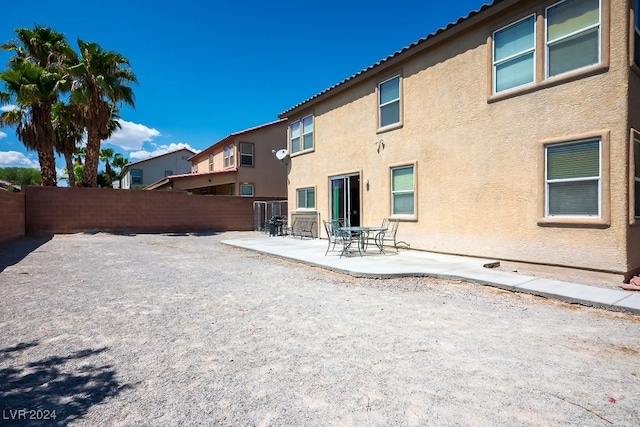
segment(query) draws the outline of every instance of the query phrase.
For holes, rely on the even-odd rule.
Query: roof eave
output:
[[[254,131],[284,122],[286,119],[280,118],[277,120],[273,121],[239,131],[232,133],[217,141],[200,152],[195,154],[186,160],[190,161],[210,153],[207,153],[216,146],[227,141],[235,139],[235,137],[245,134],[249,132]]]
[[[277,116],[283,119],[289,118],[311,108],[319,102],[336,95],[363,81],[383,72],[435,45],[440,43],[458,34],[482,19],[486,19],[490,15],[485,11],[490,10],[492,15],[497,13],[519,0],[493,0],[492,2],[484,4],[477,10],[469,12],[466,16],[460,17],[457,21],[449,23],[445,26],[399,50],[374,64],[362,70],[283,112]]]

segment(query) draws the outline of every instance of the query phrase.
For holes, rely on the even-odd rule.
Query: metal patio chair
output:
[[[385,242],[389,242],[389,247],[392,243],[397,254],[398,249],[396,237],[399,224],[399,219],[387,219],[388,223],[386,231],[382,231],[376,235],[376,239],[382,252],[384,253]]]

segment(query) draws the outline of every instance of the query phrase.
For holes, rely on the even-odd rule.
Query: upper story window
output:
[[[535,15],[532,15],[493,33],[493,75],[494,93],[520,86],[534,82],[535,68]]]
[[[591,65],[600,63],[600,0],[565,0],[546,9],[547,76],[551,77]]]
[[[254,166],[254,144],[250,143],[240,143],[240,166]]]
[[[315,188],[302,188],[297,190],[297,208],[302,209],[315,209]]]
[[[378,84],[378,127],[382,128],[400,123],[400,76],[398,75]]]
[[[209,171],[212,172],[213,170],[213,156],[211,153],[208,158],[208,163]]]
[[[291,123],[289,131],[290,133],[290,150],[292,154],[312,149],[314,144],[313,139],[314,126],[313,125],[313,116],[309,115],[300,120],[295,121]]]
[[[409,166],[397,167],[391,169],[391,215],[415,215],[415,201],[414,178],[414,165]]]
[[[131,184],[134,185],[142,185],[143,183],[143,170],[141,169],[132,169],[131,172]]]
[[[545,216],[550,217],[556,216],[575,217],[600,217],[601,213],[601,142],[599,138],[593,140],[549,145],[545,146],[545,179],[546,183],[545,196]]]
[[[541,84],[546,80],[608,61],[608,49],[603,55],[602,46],[602,33],[601,0],[563,0],[501,28],[492,33],[492,93],[496,94],[526,85]],[[537,28],[544,29],[544,36],[537,36]]]
[[[234,155],[235,148],[233,144],[224,147],[223,160],[223,167],[225,168],[233,166],[235,166]]]

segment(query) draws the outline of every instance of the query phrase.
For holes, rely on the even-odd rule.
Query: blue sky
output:
[[[402,1],[396,5],[381,1],[357,2],[329,0],[304,3],[289,1],[244,1],[220,2],[198,1],[165,2],[137,1],[82,2],[75,6],[62,7],[56,2],[37,0],[26,3],[13,1],[3,4],[0,19],[0,43],[15,39],[14,29],[40,24],[64,33],[71,45],[77,47],[76,38],[98,43],[105,49],[119,52],[128,58],[139,83],[133,87],[136,98],[136,109],[124,107],[121,114],[123,128],[109,141],[102,143],[134,161],[183,147],[202,150],[231,133],[276,120],[279,113],[310,97],[489,2],[480,0],[461,0],[446,2],[421,0]],[[14,166],[39,167],[36,153],[26,151],[15,135],[15,128],[0,128],[0,167]],[[0,51],[0,68],[4,69],[11,54]],[[61,170],[65,163],[59,158],[56,164]]]

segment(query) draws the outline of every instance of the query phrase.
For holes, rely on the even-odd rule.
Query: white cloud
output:
[[[129,157],[132,161],[137,160],[142,160],[175,151],[185,148],[197,153],[201,151],[193,148],[189,144],[185,143],[172,143],[168,145],[162,145],[156,146],[156,149],[152,151],[142,150],[136,151],[129,153]]]
[[[0,151],[0,166],[13,167],[19,167],[40,168],[39,163],[36,159],[35,161],[29,158],[23,153],[15,151]]]
[[[125,150],[140,150],[145,142],[149,142],[162,134],[155,129],[146,127],[146,126],[123,120],[119,120],[121,127],[122,128],[117,130],[110,139],[104,142],[124,149]]]
[[[0,111],[7,112],[7,111],[11,111],[19,108],[15,105],[3,105],[5,106],[0,106]]]
[[[1,131],[0,132],[0,139],[6,138],[8,135],[5,133]]]
[[[57,186],[60,187],[68,187],[68,183],[66,179],[66,173],[64,170],[65,168],[56,167],[57,182]],[[65,177],[65,179],[62,178]]]

